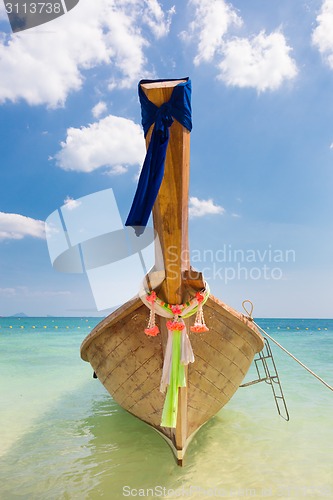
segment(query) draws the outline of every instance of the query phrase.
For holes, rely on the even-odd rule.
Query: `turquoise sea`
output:
[[[178,467],[168,446],[156,432],[127,413],[114,402],[99,382],[93,379],[91,366],[80,359],[79,350],[82,340],[100,319],[93,318],[0,318],[0,496],[1,500],[22,499],[119,499],[128,497],[153,498],[286,498],[333,499],[333,393],[271,343],[290,415],[289,423],[278,416],[270,387],[263,383],[239,389],[230,403],[198,432],[189,446],[183,468]],[[331,385],[333,385],[333,320],[313,319],[257,319],[258,323],[273,337]],[[251,380],[255,374],[252,368],[245,380]]]

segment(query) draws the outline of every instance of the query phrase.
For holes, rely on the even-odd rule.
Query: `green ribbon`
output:
[[[173,332],[172,347],[172,359],[170,379],[170,383],[168,386],[163,409],[161,425],[163,427],[170,427],[175,428],[177,423],[178,403],[178,391],[179,387],[186,387],[185,366],[180,362],[181,356],[181,341],[182,331],[174,330]]]

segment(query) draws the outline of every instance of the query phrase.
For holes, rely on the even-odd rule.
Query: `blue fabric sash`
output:
[[[140,234],[139,226],[144,227],[146,226],[160,187],[163,178],[166,153],[169,140],[169,128],[175,119],[190,131],[192,130],[191,107],[191,81],[187,77],[185,82],[183,82],[174,87],[170,100],[158,107],[150,101],[142,89],[140,84],[166,81],[164,80],[141,80],[138,87],[139,97],[141,105],[142,124],[145,138],[151,125],[155,124],[144,162],[131,208],[125,225],[137,227],[136,234]]]

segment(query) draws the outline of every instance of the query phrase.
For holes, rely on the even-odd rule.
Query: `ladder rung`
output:
[[[287,421],[289,420],[289,416],[279,377],[277,371],[274,360],[272,351],[271,351],[268,340],[265,338],[266,345],[266,349],[265,354],[259,353],[259,357],[254,360],[256,366],[257,374],[259,378],[251,382],[246,383],[241,386],[242,387],[255,384],[264,381],[270,385],[271,387],[279,415],[283,417]],[[282,400],[285,410],[285,416],[281,414],[281,409],[278,400]],[[266,377],[261,377],[261,373],[262,369],[265,373]],[[270,363],[266,362],[266,360],[270,359],[273,361]],[[257,366],[260,361],[262,365],[261,368]],[[276,391],[281,394],[277,396]]]

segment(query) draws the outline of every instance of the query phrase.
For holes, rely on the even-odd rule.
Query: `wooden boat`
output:
[[[99,323],[83,342],[81,348],[81,359],[90,362],[97,376],[117,403],[129,412],[151,426],[163,436],[174,451],[178,464],[182,464],[186,449],[195,432],[227,403],[236,391],[244,378],[255,356],[264,346],[263,338],[249,318],[239,313],[210,294],[204,306],[206,325],[210,331],[201,333],[189,333],[195,361],[185,368],[186,387],[179,387],[177,420],[174,428],[161,426],[161,418],[166,396],[159,391],[168,333],[164,318],[157,317],[156,322],[162,334],[155,337],[149,337],[144,334],[147,323],[147,307],[139,297],[134,298],[119,308]],[[159,235],[163,253],[165,269],[165,280],[156,290],[157,295],[169,304],[182,304],[205,286],[203,276],[190,267],[188,247],[188,208],[190,132],[175,120],[170,129],[170,140],[167,151],[164,177],[153,210],[154,227]],[[170,99],[174,86],[184,80],[170,81],[142,84],[142,88],[149,100],[159,107]],[[195,320],[193,316],[184,320],[188,333]],[[146,138],[147,148],[151,137],[151,129]],[[149,278],[154,281],[154,272]],[[172,247],[172,260],[169,251]]]

